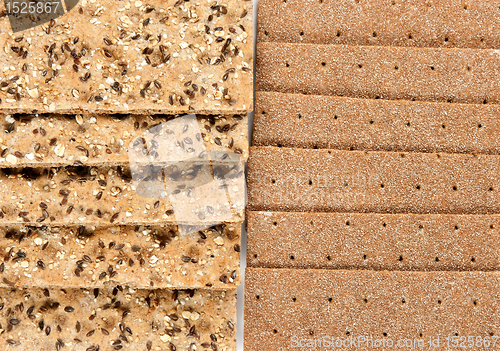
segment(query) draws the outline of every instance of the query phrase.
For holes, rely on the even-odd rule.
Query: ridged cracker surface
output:
[[[196,149],[191,150],[195,157],[199,157],[203,153],[233,153],[244,161],[248,155],[248,130],[247,117],[238,115],[230,116],[198,116],[195,124],[190,118],[188,126],[196,129],[178,133],[173,132],[182,122],[174,121],[175,116],[150,115],[69,115],[46,114],[42,115],[7,115],[0,117],[7,133],[0,135],[0,167],[42,167],[78,164],[93,165],[127,165],[131,162],[158,164],[175,161],[172,152],[164,150],[165,146],[174,144],[179,140],[178,148],[187,148],[197,142]],[[151,157],[145,158],[139,154],[143,150],[149,151]]]
[[[250,153],[248,168],[248,209],[253,210],[324,212],[430,213],[469,214],[493,214],[500,212],[500,156],[472,155],[377,152],[295,149],[271,147],[252,147]]]
[[[204,288],[208,287],[222,289],[234,287],[240,283],[239,265],[240,261],[240,223],[218,225],[211,228],[186,234],[180,232],[176,226],[113,226],[109,227],[73,226],[57,227],[53,226],[33,227],[18,225],[1,227],[0,254],[3,258],[0,268],[1,276],[0,285],[7,287],[84,287],[88,288],[101,287],[117,284],[138,288]]]
[[[494,271],[500,269],[500,215],[438,215],[333,213],[273,212],[260,212],[248,211],[247,216],[247,265],[251,267],[273,268],[346,269],[433,271],[449,270],[458,271]]]
[[[3,52],[0,61],[2,76],[0,80],[0,112],[13,113],[51,112],[68,113],[182,113],[190,111],[208,114],[224,114],[244,113],[252,110],[252,5],[251,1],[229,0],[219,4],[206,0],[200,2],[168,1],[154,0],[147,2],[131,0],[118,2],[81,0],[73,10],[56,20],[23,32],[11,34],[8,17],[0,18],[0,47]]]
[[[58,289],[54,288],[0,289],[1,303],[0,321],[3,331],[0,337],[0,343],[3,350],[42,351],[66,350],[83,351],[139,350],[150,351],[211,349],[225,351],[234,350],[236,341],[236,290],[219,291],[215,290],[137,290],[124,286],[119,286],[102,289]]]
[[[223,222],[241,222],[243,215],[243,204],[232,203],[230,193],[239,201],[244,191],[244,184],[242,178],[236,183],[229,182],[228,191],[219,187],[225,181],[215,182],[212,176],[207,177],[205,166],[199,168],[190,165],[191,171],[178,175],[179,181],[173,182],[168,178],[177,174],[168,172],[161,167],[144,166],[136,172],[131,172],[131,168],[122,166],[99,167],[78,166],[54,168],[3,169],[0,175],[0,193],[3,200],[0,206],[0,223],[5,224],[19,223],[52,224],[66,225],[75,224],[139,224],[180,223],[191,225],[209,226]],[[175,189],[167,194],[167,189]],[[238,171],[243,174],[243,168]]]
[[[477,1],[459,2],[452,0],[430,1],[422,0],[382,0],[362,1],[342,0],[338,1],[328,0],[261,0],[259,4],[258,42],[284,42],[330,44],[389,46],[447,47],[478,48],[500,48],[500,23],[499,18],[500,10],[497,3],[486,1]]]
[[[352,150],[369,150],[466,153],[500,154],[500,142],[498,138],[500,131],[500,108],[496,105],[419,102],[347,98],[343,97],[256,92],[256,111],[254,121],[253,146],[277,146],[307,148],[322,148]]]
[[[416,48],[398,47],[328,45],[303,44],[258,43],[257,50],[256,90],[306,94],[331,95],[364,98],[399,99],[445,102],[481,103],[500,103],[500,97],[500,56],[497,50]]]
[[[327,337],[335,345],[336,339],[345,340],[346,344],[340,344],[339,349],[378,350],[398,349],[403,350],[450,350],[459,348],[458,344],[470,337],[481,343],[468,344],[469,350],[482,350],[486,339],[490,349],[498,349],[499,318],[495,318],[500,308],[500,275],[496,273],[474,272],[396,272],[267,269],[251,269],[246,270],[245,299],[245,349],[249,351],[266,350],[280,351],[289,350],[330,350],[337,347],[317,343]],[[362,338],[369,341],[352,345],[350,340]],[[428,344],[439,338],[439,344]],[[406,345],[405,339],[412,343]]]

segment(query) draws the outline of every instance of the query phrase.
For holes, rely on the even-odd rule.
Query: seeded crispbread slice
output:
[[[11,34],[8,17],[0,18],[0,47],[3,53],[0,59],[0,69],[2,73],[0,95],[0,112],[9,113],[57,112],[62,113],[179,113],[195,111],[206,114],[229,114],[250,112],[252,108],[252,64],[253,60],[252,29],[252,1],[230,0],[220,4],[207,1],[201,3],[154,0],[146,2],[131,0],[118,2],[81,0],[74,10],[56,20],[20,33]]]
[[[80,166],[76,167],[46,168],[2,169],[0,176],[0,195],[3,200],[0,209],[0,224],[21,223],[34,223],[39,225],[102,224],[135,224],[180,223],[187,225],[206,227],[223,222],[241,222],[243,215],[243,204],[232,202],[240,199],[244,193],[244,179],[231,180],[229,189],[221,188],[224,180],[207,179],[206,166],[190,165],[188,169],[181,169],[186,172],[180,175],[161,167],[146,166],[132,172],[126,167],[92,167]],[[165,178],[177,176],[177,182],[169,181],[168,186]],[[243,168],[238,171],[243,174]],[[173,206],[173,200],[178,200]]]
[[[241,223],[230,223],[215,226],[211,228],[185,234],[180,232],[176,226],[126,226],[94,227],[90,226],[32,227],[19,225],[0,227],[0,248],[2,285],[21,287],[101,287],[113,284],[125,285],[136,288],[200,288],[209,287],[223,289],[239,285],[240,279],[239,269],[240,255]]]
[[[276,268],[406,270],[421,271],[446,270],[463,271],[492,271],[500,269],[500,215],[441,215],[336,213],[260,212],[248,211],[247,216],[247,265],[251,267]],[[276,240],[269,240],[270,236]]]
[[[257,48],[256,90],[325,95],[333,95],[362,98],[402,99],[426,101],[474,103],[500,103],[500,79],[496,69],[500,64],[500,56],[496,50],[476,49],[448,49],[328,45],[268,43],[258,43]]]
[[[191,350],[211,347],[220,350],[235,350],[236,300],[236,289],[220,290],[135,290],[125,286],[117,286],[104,289],[62,289],[54,288],[0,289],[1,303],[0,321],[2,328],[0,343],[4,349],[49,351],[56,350],[95,351],[128,350]]]
[[[497,4],[483,1],[479,1],[458,3],[452,0],[436,1],[431,3],[425,0],[411,1],[382,0],[353,2],[352,0],[331,1],[303,0],[263,0],[259,2],[258,42],[283,42],[329,44],[398,46],[442,47],[487,48],[500,48],[500,22],[497,15],[499,11]]]
[[[307,148],[323,148],[353,150],[369,150],[500,154],[500,143],[498,137],[500,130],[500,108],[496,105],[454,104],[443,103],[358,99],[340,97],[257,92],[253,142],[254,146],[277,146]]]
[[[410,272],[265,269],[251,269],[246,269],[245,300],[245,349],[249,351],[266,349],[275,351],[301,349],[330,350],[336,346],[321,345],[305,346],[308,342],[327,337],[335,344],[335,339],[347,340],[347,349],[351,345],[350,340],[362,337],[372,340],[372,344],[357,344],[352,348],[361,350],[412,349],[426,349],[449,350],[452,341],[464,336],[485,339],[493,343],[498,337],[500,322],[496,317],[500,306],[500,275],[496,272]],[[422,340],[424,347],[420,342],[412,347],[396,347],[398,340]],[[429,340],[441,339],[439,344],[429,347]],[[392,341],[394,345],[380,344],[384,338],[386,342]],[[484,347],[475,345],[472,350],[478,350]],[[299,340],[305,340],[302,346],[297,346]]]
[[[498,213],[500,209],[500,157],[488,155],[377,152],[297,149],[270,147],[253,147],[250,151],[248,166],[248,209],[272,211],[411,213],[488,214]]]
[[[177,135],[172,129],[180,123],[192,122],[182,117],[176,121],[175,116],[149,115],[82,115],[18,115],[0,116],[2,125],[7,133],[0,136],[0,167],[47,167],[81,163],[87,165],[128,165],[130,161],[162,164],[166,161],[162,155],[144,161],[143,155],[137,157],[131,148],[136,148],[139,152],[143,149],[154,149],[152,143],[157,143],[158,154],[171,155],[160,147],[166,144],[160,137],[165,136],[171,140],[188,141],[195,139],[201,142],[196,153],[196,158],[202,152],[229,152],[239,156],[243,162],[248,157],[248,124],[246,116],[197,116],[196,130],[189,130]],[[145,147],[141,138],[147,141]]]

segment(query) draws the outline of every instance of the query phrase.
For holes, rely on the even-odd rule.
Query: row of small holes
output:
[[[358,62],[357,66],[360,70],[361,69],[364,67],[363,64],[359,63]],[[435,66],[431,65],[430,64],[429,69],[434,71],[435,70]],[[288,69],[290,66],[291,65],[287,62],[285,62],[285,65]],[[324,67],[326,67],[327,63],[323,61],[321,64]],[[466,66],[466,70],[469,71],[471,70],[471,68],[470,66]],[[394,67],[395,70],[398,70],[400,66],[396,65]]]
[[[351,225],[351,222],[349,221],[345,221],[346,225],[349,226]],[[494,225],[492,224],[490,224],[489,227],[490,229],[494,229]],[[455,225],[454,228],[455,230],[459,230],[459,226],[457,225]],[[274,226],[277,226],[279,222],[275,221],[273,223]],[[423,229],[423,225],[420,224],[418,227],[419,229]],[[384,221],[382,224],[383,227],[386,227],[387,225]],[[314,222],[312,221],[309,223],[312,225],[314,225]],[[494,190],[491,188],[490,188],[491,189],[490,191]]]
[[[399,256],[397,260],[401,262],[404,260],[403,256]],[[331,256],[327,255],[326,258],[329,261],[331,261]],[[295,260],[295,256],[293,255],[291,255],[290,258],[291,260]],[[439,257],[436,257],[435,260],[435,262],[440,262],[440,261]],[[363,260],[366,260],[367,258],[367,254],[363,255]],[[475,262],[475,257],[471,257],[471,262]],[[258,257],[256,253],[254,256],[254,258],[256,258]]]
[[[453,191],[457,191],[458,190],[457,186],[453,186],[452,189]],[[415,188],[418,190],[421,190],[421,186],[419,185],[418,184]],[[491,192],[494,191],[493,187],[489,187],[488,190],[489,191]],[[380,186],[382,189],[385,188],[385,184],[381,183]],[[311,186],[313,184],[312,180],[309,180],[308,184]],[[274,179],[271,180],[272,184],[276,184],[276,180]],[[344,183],[344,187],[346,187],[349,185],[346,183]],[[404,157],[404,154],[402,154],[402,157]]]

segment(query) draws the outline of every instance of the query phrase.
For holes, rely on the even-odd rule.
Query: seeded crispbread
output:
[[[500,48],[500,22],[498,17],[499,9],[497,4],[488,1],[460,2],[445,0],[430,2],[425,0],[411,1],[381,0],[352,2],[352,0],[331,1],[325,0],[261,0],[259,6],[258,41],[329,44],[397,46],[440,47],[489,48]]]
[[[211,175],[207,178],[206,166],[200,167],[191,164],[184,174],[177,174],[164,168],[145,166],[132,173],[128,167],[98,167],[76,166],[56,168],[44,168],[2,169],[0,176],[0,194],[3,201],[0,207],[0,224],[19,223],[34,223],[39,225],[102,224],[135,224],[180,223],[190,225],[209,226],[223,222],[241,222],[243,215],[243,203],[232,201],[243,201],[244,182],[242,178],[230,179],[228,189],[221,188],[224,180],[214,180]],[[165,179],[176,176],[175,181]],[[244,173],[241,168],[238,173]]]
[[[56,20],[20,33],[11,34],[8,17],[0,18],[0,47],[3,53],[0,59],[1,78],[0,83],[0,112],[9,113],[57,112],[62,113],[181,113],[193,111],[206,114],[232,114],[249,112],[252,108],[252,64],[253,60],[252,29],[252,1],[230,0],[220,4],[209,1],[198,3],[173,0],[154,0],[146,2],[133,0],[114,2],[103,0],[82,0],[72,11]]]
[[[312,348],[293,344],[293,340],[312,340],[330,337],[334,343],[336,338],[347,339],[347,345],[351,345],[349,339],[363,337],[374,340],[393,340],[393,346],[354,345],[357,350],[386,350],[394,347],[398,349],[426,349],[449,350],[454,336],[488,339],[492,345],[500,330],[500,321],[495,316],[500,307],[500,275],[496,272],[395,272],[318,270],[260,269],[248,268],[246,272],[245,297],[245,349],[249,351],[266,349],[279,351],[296,349],[304,350]],[[425,346],[396,347],[398,340],[425,340]],[[317,345],[311,347],[317,350],[332,350],[332,346]],[[428,348],[429,340],[441,339],[439,344]],[[478,350],[483,346],[474,346],[469,349]]]
[[[175,140],[191,142],[195,139],[202,142],[198,145],[197,158],[201,152],[227,152],[237,154],[243,162],[248,156],[247,116],[197,116],[197,130],[192,130],[176,135],[172,129],[184,120],[174,121],[175,116],[149,115],[56,115],[46,114],[44,115],[8,115],[0,117],[2,126],[7,133],[0,136],[0,167],[46,167],[72,164],[99,165],[128,165],[131,161],[161,164],[165,162],[164,155],[169,156],[169,152],[160,148],[167,143],[160,138],[164,135],[170,138],[169,145]],[[158,157],[144,161],[142,156],[136,157],[130,146],[141,152],[143,148],[153,150],[155,141]],[[147,140],[145,147],[141,139]],[[186,124],[192,121],[186,119]]]
[[[228,351],[235,350],[236,326],[236,289],[223,290],[134,290],[125,286],[117,286],[104,289],[60,289],[54,288],[0,289],[1,303],[0,321],[3,331],[0,337],[0,343],[4,349],[49,351],[56,350],[94,351],[129,350],[157,351],[164,350],[191,350],[209,348]]]
[[[284,93],[295,93],[342,96],[364,98],[402,99],[426,101],[474,103],[500,103],[500,79],[497,71],[500,64],[500,56],[497,50],[475,49],[448,49],[328,45],[268,43],[258,43],[257,50],[256,90],[265,91],[278,91]]]
[[[488,155],[378,152],[297,149],[270,147],[253,147],[250,151],[248,166],[248,209],[274,211],[412,213],[491,214],[500,212],[500,157]]]
[[[0,268],[2,278],[1,285],[21,287],[101,287],[113,284],[125,285],[136,288],[200,288],[209,287],[223,289],[239,285],[240,279],[239,269],[240,255],[240,223],[230,223],[215,226],[211,228],[184,234],[180,232],[176,226],[122,226],[100,227],[85,226],[43,227],[30,227],[21,225],[5,226],[0,229],[0,255],[3,259]]]
[[[251,267],[274,268],[345,269],[402,270],[424,271],[443,270],[468,271],[492,271],[500,269],[500,215],[439,215],[387,214],[275,212],[260,212],[248,211],[247,216],[247,265]]]
[[[353,150],[372,150],[463,153],[500,154],[500,142],[498,138],[500,131],[500,108],[496,105],[458,104],[362,99],[340,97],[276,93],[272,92],[257,92],[253,142],[254,146],[277,146],[307,148],[323,148]]]

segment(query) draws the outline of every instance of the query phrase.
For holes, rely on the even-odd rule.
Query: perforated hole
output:
[[[273,332],[275,334],[279,333],[278,332],[277,329],[274,329]]]
[[[445,42],[448,42],[449,40],[448,36],[447,38],[446,36],[444,39]]]
[[[299,36],[303,36],[304,34],[304,32],[302,30],[299,34],[301,35]]]
[[[401,304],[405,304],[406,302],[404,298],[403,298],[401,302],[403,303]]]
[[[328,297],[328,301],[331,303],[333,300],[334,299],[330,297],[329,299]]]
[[[364,300],[364,303],[366,303],[368,302],[367,298],[364,298],[363,302]]]
[[[367,259],[367,255],[365,253],[363,256],[364,261],[365,260]]]
[[[439,262],[440,260],[437,256],[435,259],[435,262]]]
[[[413,39],[412,34],[408,34],[408,39],[411,40]]]
[[[433,66],[428,67],[432,70],[435,70],[435,67]]]
[[[401,263],[403,261],[403,257],[401,256],[400,255],[398,259]]]
[[[457,186],[454,186],[452,187],[453,191],[457,191]]]
[[[336,36],[339,37],[341,36],[341,32],[339,31],[337,31]]]
[[[408,127],[410,127],[411,123],[410,125],[410,122],[407,122],[406,125]]]
[[[279,223],[275,222],[273,224],[274,226],[278,226],[276,225]]]
[[[397,66],[396,64],[394,67],[395,70],[398,70],[399,68],[398,64]]]
[[[358,64],[358,66],[360,69],[364,66],[362,64]]]
[[[384,332],[383,335],[385,337],[387,337],[388,333],[387,335],[387,332]]]
[[[383,188],[386,186],[383,184],[381,184],[380,187]]]
[[[292,298],[293,302],[296,302],[297,298],[296,300],[296,297],[294,297]]]
[[[482,124],[478,124],[478,128],[482,128]]]
[[[321,64],[322,66],[326,66],[326,62],[322,62]]]
[[[314,335],[314,331],[310,330],[312,331],[309,331],[309,335]]]
[[[313,184],[312,180],[309,180],[308,184],[311,185]]]
[[[445,129],[446,127],[446,125],[442,124],[442,129]]]
[[[460,229],[459,228],[458,225],[455,225],[454,228],[456,230]]]
[[[290,64],[289,63],[285,63],[286,67],[290,67]]]
[[[331,259],[331,258],[332,257],[328,256],[326,257],[329,262]]]
[[[369,122],[372,126],[374,123],[374,121],[372,120]]]
[[[294,255],[291,255],[290,258],[292,260],[296,259],[295,258]]]
[[[336,115],[334,115],[334,119],[337,120],[338,118],[338,116]]]
[[[345,224],[348,226],[350,226],[350,222],[348,221],[347,220]]]
[[[472,70],[471,69],[470,65],[469,67],[468,65],[466,69],[468,70],[466,71],[468,71]]]
[[[491,192],[492,190],[493,192],[493,188],[491,186],[488,190]]]
[[[492,223],[490,226],[490,229],[494,229],[494,225]]]
[[[298,117],[299,120],[300,118],[301,120],[302,116],[299,112]]]
[[[475,306],[477,306],[477,302],[475,299],[473,302],[474,307]]]
[[[266,31],[264,31],[264,33],[267,37],[268,36],[268,32]]]
[[[259,256],[256,254],[254,254],[254,258],[257,258]]]
[[[375,32],[373,32],[372,35],[374,38],[377,37],[377,33]]]
[[[272,184],[275,184],[276,182],[276,180],[272,179]]]
[[[471,262],[475,262],[475,258],[473,256],[471,259]]]
[[[438,304],[441,304],[442,302],[439,298],[437,301]]]
[[[388,226],[387,225],[384,221],[382,225],[384,226],[382,227],[384,227]]]
[[[256,299],[259,300],[260,298],[259,294],[258,296],[257,294]]]
[[[421,188],[420,185],[417,185],[416,188],[418,190],[422,189]]]
[[[483,104],[487,104],[487,100],[485,98],[483,101]]]

